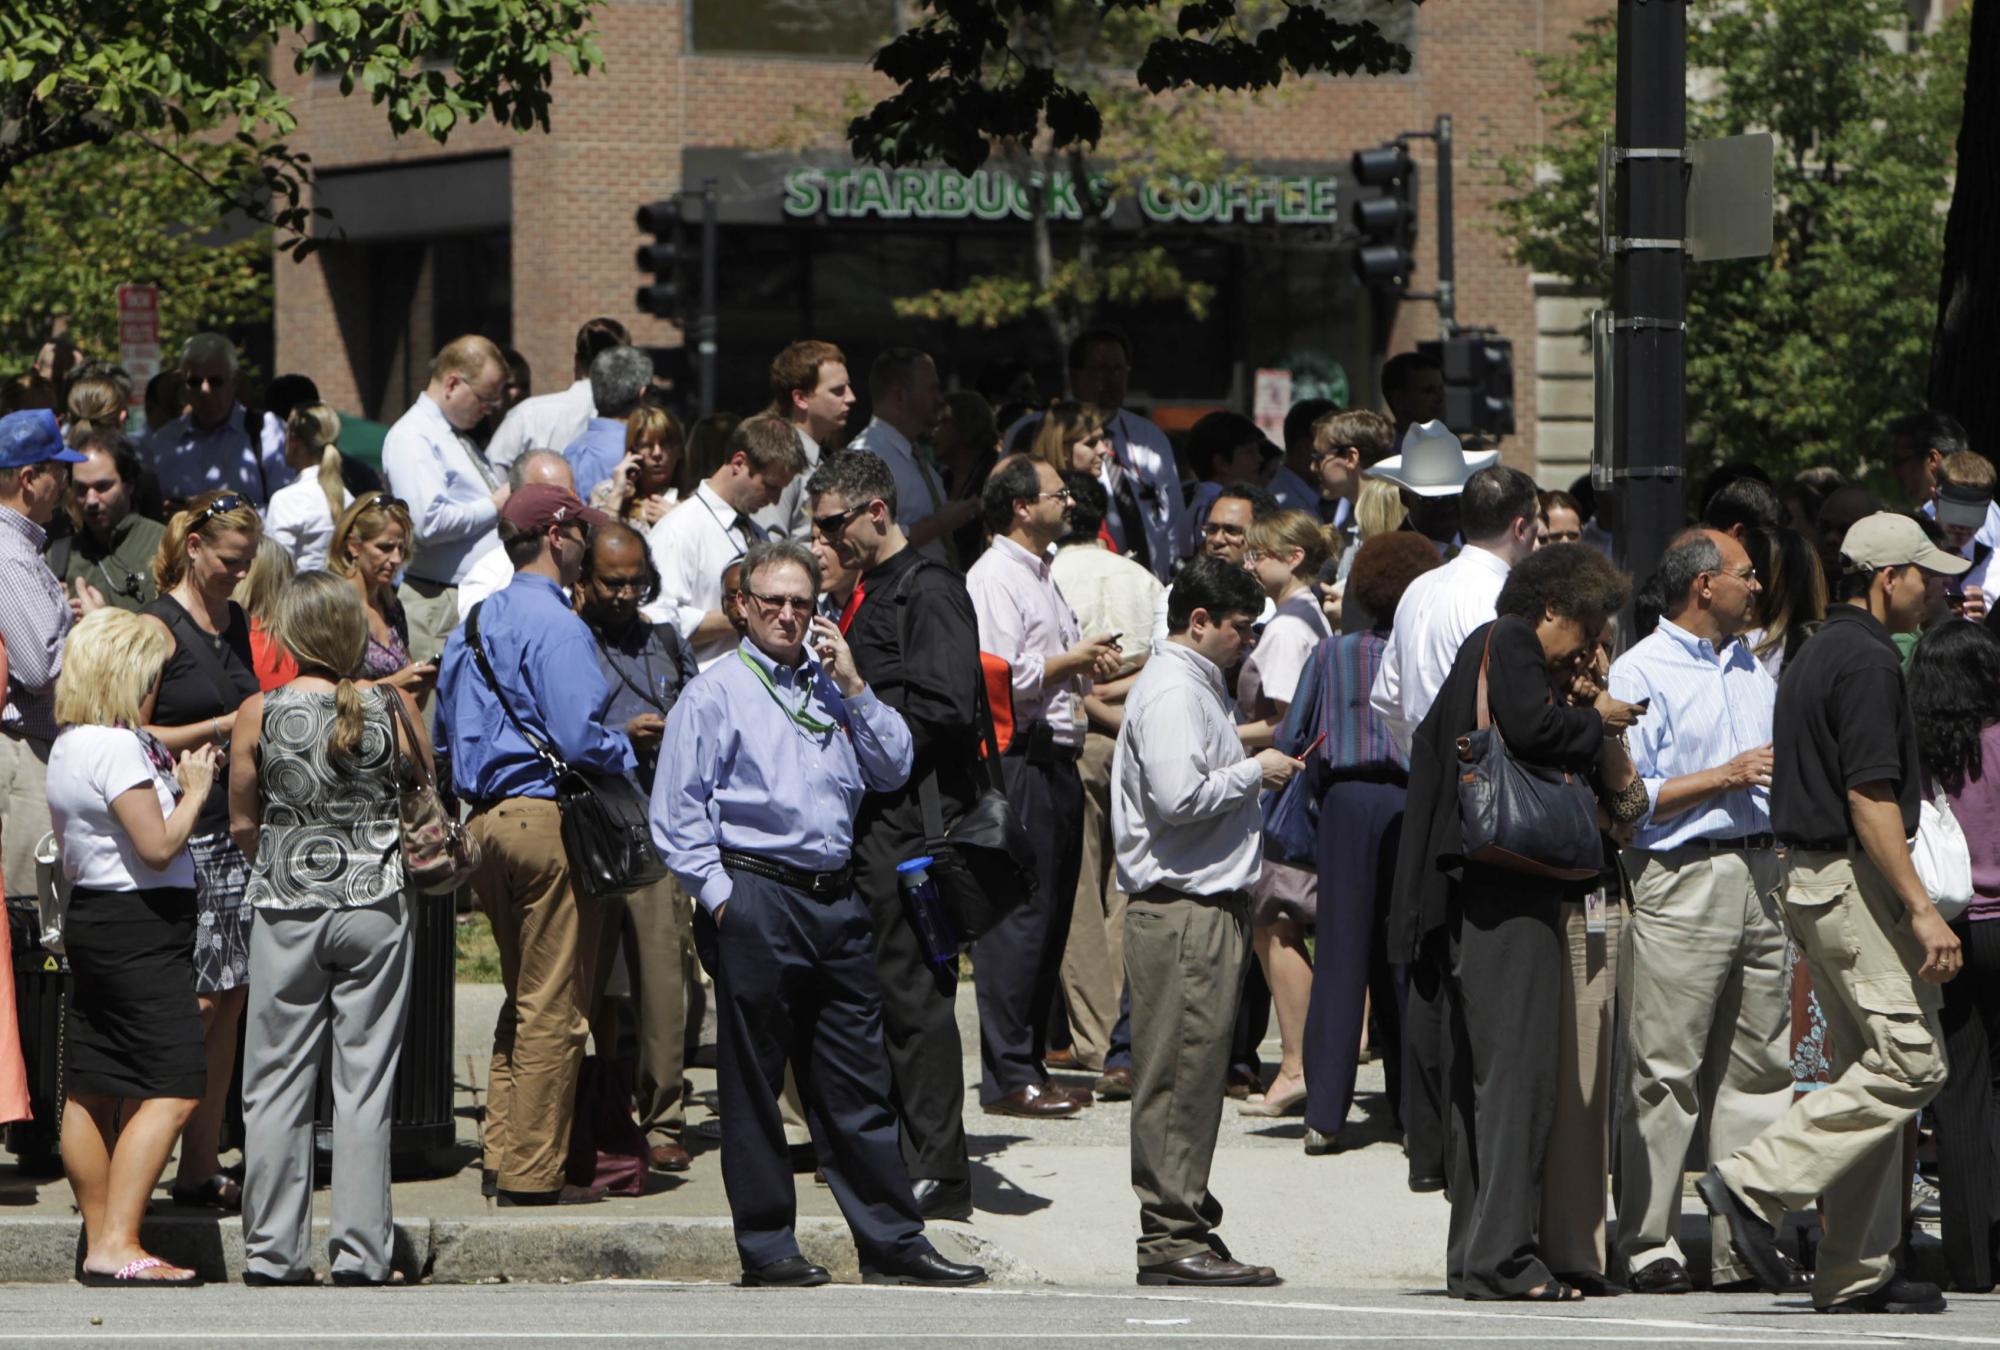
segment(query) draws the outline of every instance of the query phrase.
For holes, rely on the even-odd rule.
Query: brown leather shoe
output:
[[[692,1156],[678,1143],[670,1141],[652,1146],[649,1152],[649,1165],[654,1170],[665,1172],[683,1172],[689,1170]]]
[[[1124,1067],[1107,1069],[1094,1083],[1095,1095],[1099,1101],[1111,1102],[1129,1101],[1132,1097],[1134,1080],[1132,1069]]]
[[[1143,1286],[1177,1285],[1182,1286],[1265,1286],[1278,1284],[1280,1280],[1271,1268],[1244,1264],[1205,1251],[1175,1261],[1139,1269],[1137,1283]]]
[[[1083,1068],[1071,1047],[1048,1050],[1042,1058],[1045,1069],[1054,1070],[1072,1071]]]
[[[1051,1091],[1063,1093],[1076,1100],[1080,1107],[1088,1107],[1094,1104],[1095,1098],[1090,1087],[1084,1086],[1066,1086],[1050,1081],[1043,1085]]]
[[[983,1104],[985,1113],[1028,1118],[1060,1118],[1077,1116],[1082,1109],[1076,1099],[1064,1091],[1042,1084],[1030,1084],[992,1102]]]

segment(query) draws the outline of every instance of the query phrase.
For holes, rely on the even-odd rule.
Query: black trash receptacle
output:
[[[16,896],[6,900],[15,990],[15,1007],[28,1084],[32,1119],[7,1126],[8,1146],[22,1170],[32,1175],[57,1175],[62,1169],[59,1151],[61,1113],[64,1100],[64,1041],[71,972],[66,958],[47,951],[41,944],[39,912],[33,896]]]
[[[453,897],[413,894],[408,899],[413,950],[405,1035],[392,1098],[392,1175],[399,1179],[438,1174],[454,1165],[449,1155],[456,1142],[453,1071],[456,928]],[[322,1177],[330,1173],[333,1105],[328,1065],[321,1066],[315,1116],[315,1165]]]

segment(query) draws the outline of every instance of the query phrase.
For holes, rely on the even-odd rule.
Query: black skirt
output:
[[[63,939],[73,975],[65,1051],[68,1091],[73,1094],[137,1098],[201,1098],[206,1084],[203,1029],[195,990],[192,952],[196,920],[195,892],[187,887],[118,892],[78,886],[72,894]]]

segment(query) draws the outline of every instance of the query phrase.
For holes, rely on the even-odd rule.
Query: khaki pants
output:
[[[578,1073],[588,1036],[586,1009],[595,974],[601,908],[578,898],[571,888],[556,802],[533,798],[510,798],[473,816],[469,825],[484,854],[473,882],[499,948],[505,997],[496,1022],[484,1138],[484,1167],[497,1171],[501,1190],[552,1192],[564,1184]]]
[[[398,592],[408,629],[408,651],[413,664],[439,660],[451,633],[462,620],[457,601],[458,587],[407,577]]]
[[[1819,1248],[1812,1297],[1817,1306],[1874,1291],[1893,1276],[1909,1179],[1902,1148],[1904,1125],[1938,1093],[1947,1076],[1939,1019],[1941,988],[1916,977],[1924,957],[1903,908],[1876,867],[1857,849],[1852,853],[1793,851],[1782,906],[1785,922],[1804,953],[1827,1028],[1833,1081],[1801,1098],[1748,1146],[1715,1165],[1732,1189],[1758,1207],[1775,1227],[1787,1210],[1804,1210],[1821,1199],[1824,1236]]]
[[[625,966],[637,1052],[635,1100],[639,1122],[651,1145],[680,1142],[684,1121],[683,1095],[686,1015],[684,968],[690,924],[689,899],[670,877],[630,895],[604,901],[591,1008],[592,1029],[598,1055],[608,1057],[617,1051],[620,1014],[604,993],[618,965]]]
[[[1127,898],[1117,882],[1110,824],[1110,777],[1115,738],[1090,731],[1087,735],[1079,766],[1084,792],[1082,863],[1061,970],[1061,982],[1070,1025],[1073,1051],[1081,1066],[1101,1072],[1118,1017],[1123,983],[1123,933]]]
[[[1207,1190],[1224,1100],[1231,1038],[1249,950],[1248,898],[1240,894],[1220,899],[1175,896],[1156,900],[1134,899],[1127,909],[1123,954],[1131,997],[1134,1084],[1131,1117],[1131,1176],[1142,1214],[1137,1263],[1141,1270],[1211,1250],[1209,1236],[1222,1220],[1222,1206]]]
[[[1621,914],[1615,895],[1607,902],[1606,933],[1589,934],[1584,902],[1564,902],[1559,909],[1565,950],[1560,1011],[1555,1104],[1543,1175],[1541,1199],[1540,1254],[1550,1270],[1559,1274],[1606,1274],[1606,1190],[1609,1160],[1610,1069]]]
[[[36,892],[35,850],[42,837],[52,829],[46,794],[46,765],[52,743],[10,729],[0,733],[0,874],[6,896],[33,896]]]
[[[1725,851],[1688,847],[1663,852],[1626,854],[1634,892],[1624,979],[1628,1059],[1627,1102],[1621,1128],[1619,1249],[1630,1272],[1667,1258],[1688,1264],[1679,1243],[1684,1167],[1690,1142],[1706,1111],[1705,1157],[1720,1160],[1745,1147],[1786,1112],[1793,1095],[1786,940],[1777,907],[1783,867],[1774,851]],[[1734,1254],[1725,1220],[1711,1219],[1711,1271],[1716,1284],[1746,1279],[1751,1273]]]

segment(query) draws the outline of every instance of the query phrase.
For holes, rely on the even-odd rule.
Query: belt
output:
[[[1207,895],[1191,892],[1159,882],[1131,895],[1129,899],[1157,903],[1183,899],[1220,905],[1248,903],[1249,891],[1238,889]]]
[[[834,870],[815,872],[807,871],[758,855],[723,849],[720,853],[723,867],[756,875],[819,899],[836,899],[851,892],[854,872],[851,861]]]
[[[1714,852],[1729,851],[1767,851],[1776,847],[1775,835],[1767,833],[1728,838],[1713,839],[1707,838],[1690,840],[1682,847],[1694,847]]]

